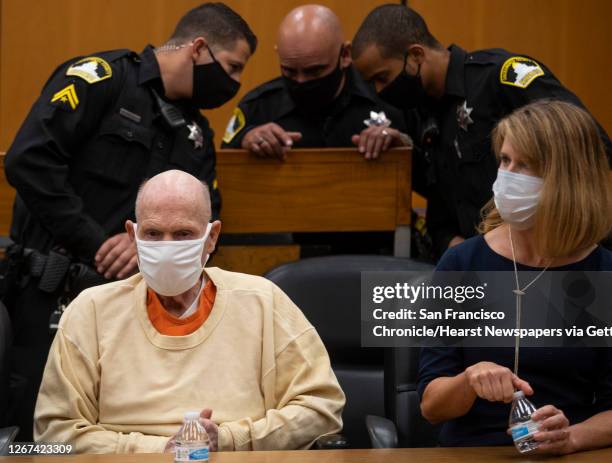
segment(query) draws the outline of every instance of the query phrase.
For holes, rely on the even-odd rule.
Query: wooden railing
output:
[[[411,204],[411,150],[404,148],[390,150],[374,161],[367,161],[354,149],[334,149],[296,149],[291,151],[286,161],[258,158],[242,150],[222,150],[217,153],[217,174],[223,202],[221,217],[225,234],[253,233],[353,231],[395,231],[395,256],[409,256]],[[261,273],[279,262],[297,259],[300,251],[294,246],[224,246],[215,257],[215,264],[222,266],[225,261],[231,269]],[[0,152],[0,235],[7,235],[10,224],[14,191],[6,181],[4,174],[4,154]]]
[[[353,149],[300,149],[291,151],[286,162],[269,159],[260,159],[242,150],[222,150],[217,155],[218,178],[223,200],[222,218],[225,231],[233,233],[348,231],[394,230],[399,226],[410,225],[410,151],[406,149],[395,149],[386,153],[378,160],[366,161]]]

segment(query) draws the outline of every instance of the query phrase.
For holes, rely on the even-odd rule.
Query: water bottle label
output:
[[[195,448],[176,446],[175,449],[175,462],[203,461],[208,461],[209,457],[209,450],[207,447],[201,448]]]
[[[538,424],[531,420],[530,420],[523,423],[519,423],[511,428],[512,437],[514,441],[520,440],[524,438],[529,437],[536,433],[538,430]]]
[[[196,449],[192,450],[189,454],[189,460],[192,461],[208,461],[209,457],[209,449],[207,448],[199,448],[201,449]]]
[[[189,461],[189,448],[185,447],[181,447],[177,445],[175,448],[175,461],[178,462],[184,462]]]

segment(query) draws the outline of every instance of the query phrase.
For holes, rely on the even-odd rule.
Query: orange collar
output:
[[[161,334],[171,336],[183,336],[191,334],[203,325],[212,310],[216,295],[216,287],[212,280],[208,280],[199,299],[199,303],[196,312],[186,318],[182,319],[176,317],[170,314],[163,306],[156,293],[149,288],[147,291],[147,311],[149,319],[157,331]]]

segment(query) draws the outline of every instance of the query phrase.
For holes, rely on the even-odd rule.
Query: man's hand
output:
[[[164,449],[164,453],[173,453],[175,452],[176,440],[177,434],[174,434],[168,441]]]
[[[107,279],[115,278],[122,279],[134,273],[137,267],[136,248],[135,243],[131,241],[127,233],[125,232],[113,236],[107,239],[98,250],[95,257],[96,270]]]
[[[209,451],[218,451],[218,426],[211,420],[212,414],[212,409],[203,409],[200,414],[200,423],[205,429],[208,435],[209,439]],[[177,433],[170,438],[165,446],[164,453],[171,452],[175,451]]]
[[[277,124],[273,123],[268,123],[251,129],[243,138],[241,146],[255,154],[262,157],[274,157],[283,160],[286,158],[287,153],[293,145],[294,142],[300,140],[302,136],[300,132],[287,132]]]
[[[200,414],[200,422],[204,427],[208,435],[209,439],[209,451],[218,451],[218,426],[211,420],[212,414],[212,409],[203,409]]]
[[[388,127],[376,126],[372,126],[365,129],[358,135],[352,135],[352,143],[357,146],[360,153],[364,154],[365,159],[375,159],[383,152],[394,146],[409,146],[410,142],[408,136],[395,129]]]
[[[469,385],[474,391],[478,397],[493,402],[503,402],[508,403],[512,402],[515,388],[523,391],[527,395],[533,395],[533,390],[529,383],[517,377],[510,369],[491,362],[480,362],[467,368],[465,371],[466,378]]]

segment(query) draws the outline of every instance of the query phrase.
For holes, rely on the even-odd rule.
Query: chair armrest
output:
[[[396,448],[398,445],[398,436],[395,424],[390,420],[386,418],[372,415],[366,415],[366,427],[371,440],[372,448]]]
[[[15,439],[18,434],[19,428],[15,426],[11,427],[0,428],[0,456],[7,455],[8,453],[8,447]]]
[[[322,436],[316,440],[312,448],[318,450],[323,450],[344,449],[348,448],[348,443],[346,439],[343,435],[339,434],[333,434],[329,435]]]

